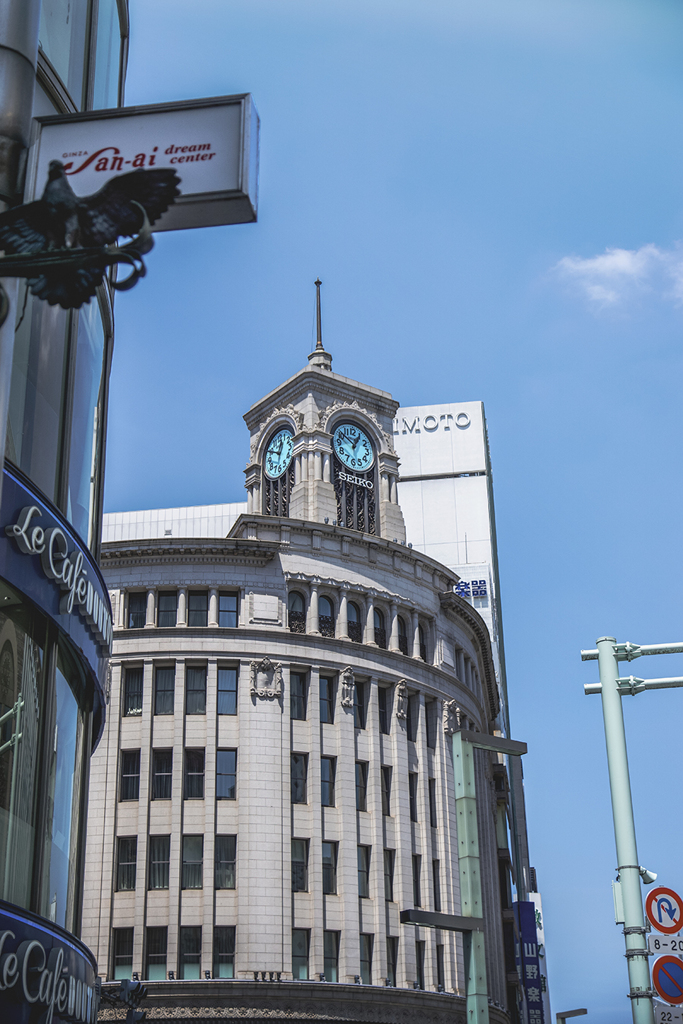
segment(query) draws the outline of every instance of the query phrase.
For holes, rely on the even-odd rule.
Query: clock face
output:
[[[272,479],[276,479],[283,475],[288,467],[292,457],[293,447],[293,433],[287,428],[279,430],[271,439],[265,452],[264,469],[266,476]]]
[[[362,429],[353,424],[343,423],[335,429],[333,437],[333,448],[336,455],[341,462],[349,468],[357,471],[364,472],[374,464],[374,453],[371,441]]]

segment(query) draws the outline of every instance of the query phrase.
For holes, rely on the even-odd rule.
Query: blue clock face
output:
[[[293,433],[287,429],[280,429],[271,439],[266,450],[264,464],[264,469],[266,476],[272,479],[276,479],[283,475],[288,467],[292,457],[293,447]]]
[[[374,451],[370,440],[363,430],[353,424],[343,423],[336,428],[333,435],[333,449],[338,459],[347,467],[358,472],[364,472],[372,467],[374,460]]]

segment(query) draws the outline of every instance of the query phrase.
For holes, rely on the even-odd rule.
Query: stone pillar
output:
[[[314,453],[314,480],[322,480],[322,466],[321,453],[318,449]]]
[[[295,485],[300,484],[302,479],[302,466],[301,455],[297,455],[295,458],[294,468],[295,478]]]
[[[367,611],[364,643],[368,645],[376,646],[374,634],[374,600],[373,596],[369,594],[367,600]]]
[[[389,492],[389,479],[388,474],[383,472],[380,478],[380,496],[382,501],[390,501]]]
[[[145,628],[156,626],[156,619],[155,614],[156,610],[155,605],[155,590],[152,588],[147,590],[146,617]]]
[[[348,616],[347,603],[348,595],[347,590],[344,586],[341,590],[340,598],[339,611],[337,619],[337,628],[336,632],[337,638],[348,639]]]
[[[318,597],[318,583],[312,583],[310,589],[310,595],[308,612],[307,633],[315,635],[320,635],[319,628]]]
[[[248,514],[253,513],[253,487],[250,486],[248,489],[247,504],[247,510]]]
[[[390,629],[389,650],[396,651],[400,651],[398,635],[398,610],[396,602],[391,602],[390,607],[390,612],[391,618]]]
[[[413,634],[413,644],[412,657],[421,661],[419,626],[419,619],[417,610],[413,610],[411,613],[411,618]]]
[[[218,592],[216,588],[211,588],[209,592],[208,626],[218,626]]]
[[[187,627],[187,589],[183,587],[178,589],[177,627]]]
[[[323,452],[323,481],[327,483],[331,483],[331,458],[329,452]]]

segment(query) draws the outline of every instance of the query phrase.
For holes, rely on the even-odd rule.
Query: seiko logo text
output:
[[[99,1007],[99,995],[93,987],[71,975],[62,976],[68,969],[64,964],[64,951],[62,947],[52,948],[48,954],[40,941],[34,939],[21,942],[15,952],[7,952],[5,948],[15,939],[15,934],[9,930],[0,933],[0,991],[8,991],[16,999],[46,1007],[39,1024],[52,1024],[55,1013],[63,1020],[79,1024],[95,1024]]]
[[[359,486],[369,489],[374,489],[374,485],[371,479],[365,479],[355,475],[346,473],[346,472],[339,470],[338,475],[340,480],[358,485]]]

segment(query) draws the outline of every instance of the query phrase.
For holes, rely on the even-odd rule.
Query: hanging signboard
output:
[[[36,118],[36,137],[31,149],[25,201],[39,198],[46,183],[50,160],[58,160],[63,163],[72,188],[79,196],[94,193],[114,176],[137,169],[168,167],[176,170],[181,180],[179,198],[153,227],[154,231],[172,230],[248,222],[257,220],[258,142],[259,120],[250,94]]]

